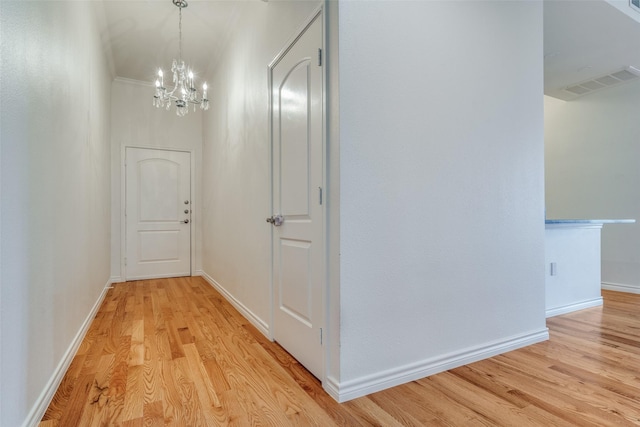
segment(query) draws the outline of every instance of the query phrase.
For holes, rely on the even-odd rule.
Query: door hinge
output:
[[[323,343],[323,330],[324,329],[320,328],[320,345],[324,344]]]
[[[322,205],[323,203],[323,192],[322,187],[319,187],[319,205]]]
[[[127,259],[125,256],[124,261],[124,265],[127,266]]]
[[[322,49],[320,48],[318,48],[318,66],[322,66]]]

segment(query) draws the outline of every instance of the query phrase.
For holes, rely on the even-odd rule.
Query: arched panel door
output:
[[[126,234],[125,274],[127,280],[133,280],[163,277],[189,276],[191,272],[191,189],[190,153],[184,152],[150,149],[126,148],[126,170],[125,174],[126,200],[125,214]]]
[[[324,276],[324,236],[322,196],[323,174],[323,85],[322,68],[319,62],[319,50],[322,45],[322,18],[320,13],[271,69],[272,113],[272,147],[273,163],[272,174],[273,216],[269,219],[273,226],[273,281],[274,285],[273,308],[273,337],[280,344],[318,378],[322,379],[324,362],[322,341]]]

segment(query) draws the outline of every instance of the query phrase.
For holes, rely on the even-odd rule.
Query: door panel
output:
[[[312,278],[310,277],[311,267],[311,242],[292,241],[284,239],[280,239],[281,248],[280,253],[281,265],[285,265],[288,267],[281,270],[281,288],[279,305],[280,309],[304,324],[308,327],[312,327],[312,306],[313,302],[312,283]]]
[[[282,215],[309,215],[309,164],[305,161],[296,161],[299,159],[309,159],[309,122],[310,118],[308,88],[310,73],[310,59],[304,59],[294,67],[284,79],[279,89],[278,94],[280,101],[280,146],[281,166],[280,175],[281,195],[280,206]],[[285,161],[288,159],[296,159],[295,161]]]
[[[273,265],[274,303],[273,336],[280,344],[318,378],[323,378],[324,360],[321,338],[324,315],[323,291],[324,287],[324,243],[323,208],[319,196],[323,182],[323,155],[322,68],[317,62],[318,50],[322,45],[322,18],[319,14],[284,55],[271,67],[273,178],[273,215],[283,215],[284,221],[281,226],[273,226]]]
[[[180,250],[180,234],[178,230],[172,230],[160,231],[148,230],[148,231],[138,231],[138,244],[139,262],[175,261],[179,260]]]
[[[125,186],[126,190],[125,225],[126,231],[125,275],[127,280],[133,280],[158,277],[168,277],[187,276],[191,274],[191,216],[190,183],[191,179],[190,160],[190,153],[183,152],[149,149],[126,148]]]
[[[178,179],[180,165],[175,162],[162,159],[149,159],[138,162],[137,178],[139,187],[138,195],[139,211],[139,222],[178,221],[180,215],[178,210],[180,197],[179,192],[179,177]]]

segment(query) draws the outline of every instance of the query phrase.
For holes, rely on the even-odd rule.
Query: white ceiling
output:
[[[640,14],[630,8],[628,0],[615,1],[620,10],[603,0],[544,0],[544,52],[545,94],[567,100],[576,98],[562,89],[578,83],[620,70],[629,65],[640,69],[640,23],[621,11],[626,9],[631,16],[636,15],[640,20]]]
[[[159,66],[168,76],[172,59],[178,57],[178,42],[179,8],[174,5],[171,0],[133,0],[129,1],[103,0],[105,20],[102,27],[104,41],[111,47],[115,74],[119,77],[153,83]],[[188,6],[182,10],[183,59],[197,73],[204,74],[213,66],[221,54],[242,12],[250,2],[245,0],[188,0]]]
[[[631,16],[640,14],[630,10],[628,0],[565,0],[544,0],[544,50],[545,94],[565,99],[572,99],[563,89],[568,86],[619,70],[630,65],[640,68],[640,23],[620,11],[626,9]],[[104,0],[103,40],[111,47],[115,74],[119,77],[149,82],[154,82],[158,66],[162,66],[167,74],[173,57],[177,57],[178,45],[178,8],[169,0]],[[201,75],[212,71],[241,15],[251,7],[264,7],[269,5],[256,0],[189,0],[189,6],[183,10],[183,58]],[[615,7],[608,3],[618,3]]]

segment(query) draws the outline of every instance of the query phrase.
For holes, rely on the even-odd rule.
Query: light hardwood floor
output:
[[[548,341],[341,404],[336,403],[323,391],[319,382],[275,343],[269,342],[204,280],[195,277],[143,281],[118,284],[109,292],[43,419],[39,426],[206,426],[210,425],[269,426],[307,425],[386,426],[579,426],[640,425],[640,295],[604,292],[605,306],[547,319],[551,337]]]

